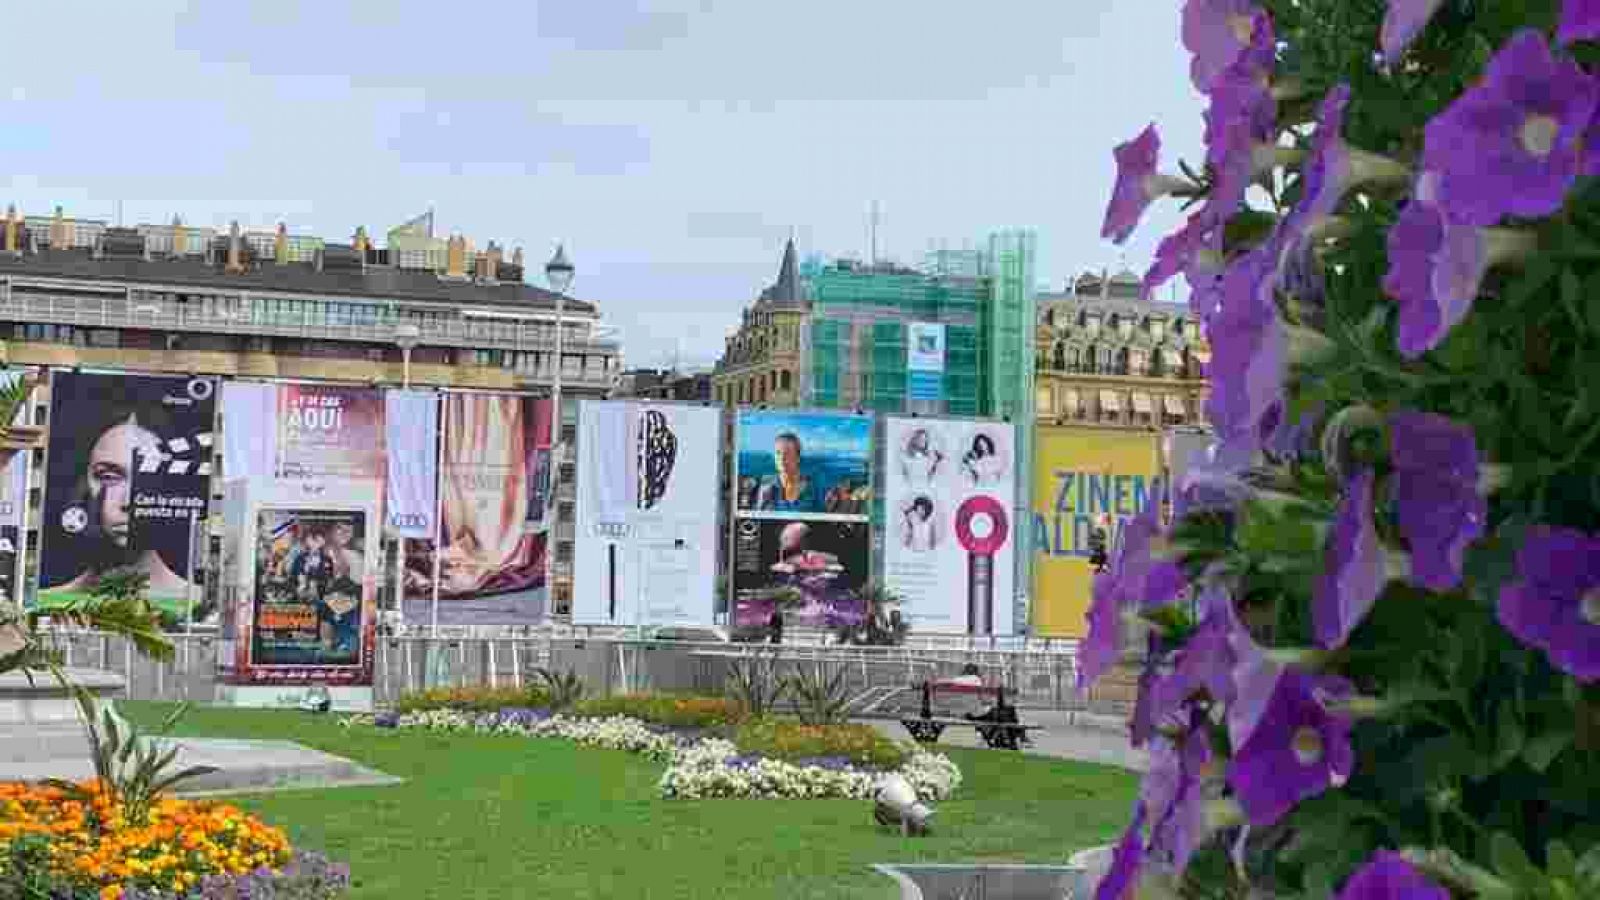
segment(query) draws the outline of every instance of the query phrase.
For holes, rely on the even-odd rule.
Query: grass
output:
[[[867,868],[874,862],[1062,862],[1076,849],[1112,840],[1123,827],[1137,786],[1133,776],[1118,769],[990,751],[948,750],[967,776],[959,795],[939,805],[932,837],[910,840],[876,829],[867,802],[822,800],[770,801],[733,800],[665,801],[655,794],[662,765],[625,753],[517,737],[344,730],[333,716],[196,707],[179,724],[176,734],[289,740],[350,758],[407,780],[400,786],[292,792],[244,798],[240,805],[287,829],[296,843],[351,863],[357,898],[434,898],[540,896],[572,898],[892,898],[890,881]],[[125,702],[118,707],[140,724],[155,724],[170,706]]]

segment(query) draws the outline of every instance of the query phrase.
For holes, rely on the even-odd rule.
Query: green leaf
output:
[[[1547,846],[1546,856],[1547,862],[1547,869],[1553,878],[1575,884],[1578,880],[1577,871],[1577,862],[1570,848],[1563,842],[1559,840],[1552,840]]]
[[[1600,268],[1597,268],[1586,280],[1584,291],[1586,299],[1586,313],[1585,320],[1589,330],[1593,334],[1600,335]]]
[[[1539,873],[1515,838],[1503,831],[1496,831],[1490,838],[1489,853],[1491,864],[1497,874],[1509,880],[1518,888],[1528,888],[1542,880]]]
[[[1579,277],[1572,268],[1564,268],[1561,275],[1560,292],[1561,303],[1566,310],[1574,326],[1581,327],[1585,320],[1583,290]]]
[[[1496,719],[1494,761],[1494,769],[1502,768],[1518,757],[1524,746],[1524,735],[1522,721],[1509,697],[1503,699],[1498,705]]]
[[[1570,730],[1558,730],[1537,735],[1525,742],[1521,752],[1522,758],[1535,772],[1544,773],[1553,761],[1572,743],[1574,736]]]

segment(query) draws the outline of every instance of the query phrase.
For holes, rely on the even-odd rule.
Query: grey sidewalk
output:
[[[1097,713],[1019,709],[1019,716],[1024,723],[1040,726],[1044,730],[1031,732],[1032,745],[1022,751],[1029,754],[1116,766],[1141,772],[1148,766],[1148,754],[1143,750],[1132,747],[1128,740],[1125,721],[1120,717]],[[943,732],[939,745],[973,748],[984,746],[975,729],[952,726]],[[909,735],[898,719],[873,719],[867,720],[885,734],[897,740],[909,740]]]

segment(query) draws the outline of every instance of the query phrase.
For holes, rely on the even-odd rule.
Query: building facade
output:
[[[1105,273],[1079,275],[1060,292],[1039,294],[1036,338],[1035,409],[1039,422],[1159,431],[1174,427],[1205,427],[1203,365],[1210,358],[1196,319],[1185,306],[1140,299],[1140,279],[1127,270],[1113,276]]]
[[[620,398],[652,399],[656,400],[708,404],[713,401],[713,380],[710,372],[682,372],[672,369],[634,369],[623,372],[612,396]]]
[[[480,250],[461,236],[434,237],[430,214],[391,230],[387,247],[377,248],[359,228],[348,243],[288,234],[285,226],[263,233],[169,224],[116,227],[101,221],[68,218],[59,207],[51,217],[22,217],[8,210],[0,250],[0,336],[8,366],[199,374],[229,377],[548,393],[560,365],[564,399],[607,395],[620,371],[620,346],[603,335],[596,305],[567,297],[561,304],[561,360],[556,359],[556,294],[526,283],[522,251],[507,256],[495,242]],[[574,469],[570,453],[561,467],[553,587],[558,611],[570,597]],[[563,402],[563,441],[570,448],[576,432],[574,404]],[[37,529],[39,491],[37,478],[30,493],[30,529]],[[32,415],[41,426],[49,413],[47,392]]]

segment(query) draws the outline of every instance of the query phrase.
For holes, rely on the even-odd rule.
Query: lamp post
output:
[[[403,360],[403,389],[410,389],[410,368],[412,352],[420,342],[421,334],[420,328],[416,323],[407,321],[396,325],[394,335],[394,341],[401,348]]]
[[[555,294],[555,310],[554,373],[551,395],[552,439],[548,533],[545,567],[545,581],[550,604],[549,612],[554,612],[554,558],[558,533],[557,524],[560,501],[560,479],[564,453],[562,403],[564,324],[563,320],[565,296],[574,278],[575,268],[566,255],[563,246],[558,244],[554,254],[545,266],[546,281]]]

